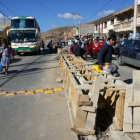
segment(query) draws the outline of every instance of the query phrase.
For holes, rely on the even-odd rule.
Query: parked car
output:
[[[124,40],[126,41],[119,46],[120,50],[120,53],[118,57],[118,64],[120,65],[124,65],[125,63],[136,66],[136,67],[140,67],[140,40],[136,40],[133,39],[129,40]]]
[[[97,57],[97,53],[98,53],[102,45],[106,43],[105,42],[103,39],[96,39],[92,40],[94,39],[89,39],[87,43],[87,53],[94,57]]]

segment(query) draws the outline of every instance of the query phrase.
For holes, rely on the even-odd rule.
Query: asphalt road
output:
[[[50,94],[38,93],[34,95],[24,95],[26,94],[21,95],[9,96],[1,95],[0,98],[0,140],[76,140],[77,136],[72,133],[70,129],[71,125],[70,121],[67,107],[65,97],[63,92],[57,92]],[[17,56],[13,62],[11,63],[8,76],[0,75],[0,91],[4,90],[8,92],[16,91],[21,90],[25,90],[34,91],[41,88],[46,89],[58,88],[62,88],[62,83],[56,83],[56,79],[61,76],[61,73],[58,60],[56,54],[46,54],[45,56],[39,55],[27,55]]]

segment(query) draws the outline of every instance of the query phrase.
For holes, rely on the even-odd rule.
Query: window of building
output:
[[[131,19],[131,15],[128,15],[128,21],[132,20]]]
[[[97,24],[96,26],[96,32],[97,30]]]
[[[114,19],[111,20],[111,25],[115,24],[114,23]]]
[[[104,27],[106,30],[107,26],[107,22],[104,23]]]
[[[124,22],[124,17],[121,17],[120,21],[123,22]]]

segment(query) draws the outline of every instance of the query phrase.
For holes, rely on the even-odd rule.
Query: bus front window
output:
[[[11,34],[11,39],[12,43],[21,43],[32,42],[36,42],[35,31],[12,31]]]

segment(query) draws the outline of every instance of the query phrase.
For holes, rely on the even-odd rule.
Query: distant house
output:
[[[116,16],[115,18],[114,14],[110,14],[112,15],[109,15],[105,17],[103,17],[97,20],[93,21],[94,25],[94,31],[95,37],[99,37],[105,39],[107,38],[109,30],[112,30],[113,29],[113,25],[116,24],[117,20],[116,22]]]
[[[127,8],[126,8],[120,11],[107,16],[101,18],[94,21],[93,20],[94,25],[94,29],[95,37],[100,36],[98,37],[103,38],[107,39],[106,38],[108,35],[110,30],[114,30],[115,31],[118,38],[119,39],[123,39],[124,36],[128,36],[128,37],[133,33],[133,29],[134,13],[134,6],[132,6]],[[140,34],[140,5],[140,0],[139,1],[139,3],[137,9],[137,33]],[[139,34],[139,39],[140,37],[140,35]]]

